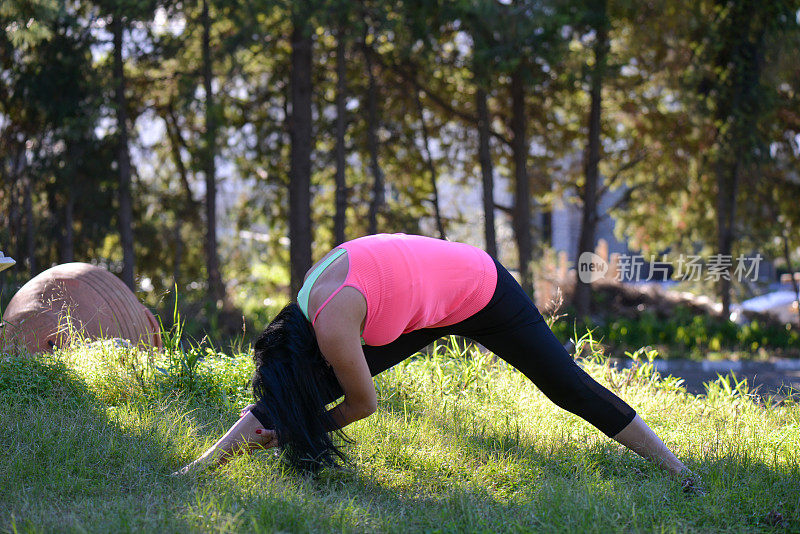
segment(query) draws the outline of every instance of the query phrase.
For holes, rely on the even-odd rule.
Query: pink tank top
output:
[[[483,308],[490,300],[496,288],[497,272],[493,259],[485,252],[470,245],[425,237],[400,234],[379,234],[360,238],[344,243],[338,247],[348,252],[349,271],[342,287],[348,286],[357,289],[366,299],[367,312],[362,339],[368,345],[377,346],[389,344],[403,334],[419,329],[452,325],[466,319]],[[329,302],[330,298],[320,307],[320,311]]]

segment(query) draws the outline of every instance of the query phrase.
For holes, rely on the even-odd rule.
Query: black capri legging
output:
[[[583,418],[607,435],[614,437],[634,419],[636,412],[627,404],[592,378],[578,366],[549,328],[537,308],[508,271],[495,259],[498,273],[497,287],[489,303],[481,310],[465,320],[450,326],[417,330],[403,335],[391,343],[383,346],[363,346],[364,352],[372,377],[414,354],[441,337],[452,335],[462,336],[478,342],[527,376],[555,404]]]

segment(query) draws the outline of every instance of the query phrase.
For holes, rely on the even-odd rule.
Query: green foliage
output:
[[[394,403],[409,401],[409,392],[413,391],[415,395],[421,393],[427,397],[452,398],[477,396],[491,402],[496,398],[494,389],[488,386],[493,382],[502,366],[495,363],[496,359],[491,354],[482,352],[476,347],[452,335],[445,343],[434,343],[425,357],[413,362],[406,361],[399,364],[395,375],[396,379],[402,380],[402,385],[396,389],[394,382],[391,388],[383,390],[383,395]],[[413,366],[414,372],[409,374],[408,365]],[[379,378],[376,387],[381,387],[382,383]]]
[[[313,41],[313,159],[311,167],[313,247],[315,260],[333,245],[336,46],[345,42],[347,109],[346,133],[347,239],[366,234],[372,182],[366,108],[369,90],[365,51],[371,54],[379,97],[378,162],[386,178],[387,202],[378,216],[380,231],[429,232],[432,228],[432,178],[420,140],[419,98],[429,131],[432,165],[451,201],[441,207],[450,237],[480,245],[478,208],[470,195],[481,189],[477,144],[476,87],[487,92],[491,162],[496,171],[498,208],[509,214],[503,181],[512,175],[509,84],[512,71],[524,78],[532,196],[537,216],[551,212],[562,192],[570,203],[583,186],[588,91],[597,26],[607,26],[610,46],[603,83],[601,189],[626,186],[614,210],[618,235],[643,252],[713,253],[717,239],[717,172],[741,174],[735,200],[735,253],[757,250],[772,259],[783,254],[777,234],[785,237],[791,263],[796,254],[799,219],[793,201],[800,193],[795,175],[798,133],[797,2],[771,1],[752,5],[728,1],[632,3],[532,1],[378,2],[315,1],[298,4],[262,0],[246,3],[210,1],[210,61],[215,95],[210,115],[217,126],[220,189],[241,192],[232,205],[219,204],[221,271],[237,314],[261,326],[289,299],[287,227],[290,148],[290,37],[293,17],[307,17]],[[219,338],[230,322],[207,303],[203,164],[207,154],[200,21],[202,3],[140,0],[59,3],[52,0],[8,0],[0,5],[0,175],[0,244],[18,259],[14,286],[49,265],[72,259],[99,263],[119,272],[122,257],[117,225],[114,108],[108,29],[112,12],[120,15],[125,27],[127,93],[134,159],[133,208],[136,259],[142,299],[155,309],[172,311],[168,293],[175,286],[184,297],[185,336]],[[645,331],[692,348],[704,328],[722,349],[734,339],[727,327],[685,325],[683,332],[654,325],[619,325],[642,334],[630,346],[653,342]],[[782,347],[793,343],[791,334],[757,332],[737,337],[736,346],[763,346],[764,335]],[[500,241],[502,260],[515,268],[515,246]],[[498,236],[510,235],[503,217],[498,216]],[[614,333],[597,331],[606,341]]]
[[[106,128],[100,128],[104,99],[103,77],[93,61],[92,50],[96,43],[95,35],[87,24],[92,18],[85,5],[56,3],[47,1],[19,2],[3,2],[0,24],[3,28],[25,28],[37,34],[20,46],[6,40],[7,34],[0,35],[0,68],[4,81],[4,90],[0,92],[0,111],[4,118],[0,127],[1,166],[3,174],[0,208],[7,217],[0,229],[0,237],[7,251],[22,252],[24,241],[33,247],[33,257],[20,257],[16,270],[23,272],[26,266],[35,273],[54,262],[55,258],[66,256],[92,258],[101,263],[110,259],[100,254],[105,236],[114,231],[113,180],[110,176],[113,156],[113,137],[104,135]],[[2,19],[7,9],[15,11],[20,18],[10,22]]]
[[[770,258],[780,257],[779,241],[774,238],[783,234],[791,235],[791,251],[798,246],[796,230],[787,233],[787,227],[795,225],[795,211],[784,200],[797,197],[798,186],[787,163],[788,152],[796,153],[796,140],[789,149],[786,136],[795,139],[799,128],[796,120],[790,125],[781,119],[797,107],[797,78],[789,73],[797,69],[797,1],[762,2],[754,5],[733,1],[714,1],[660,4],[658,17],[640,17],[627,33],[643,46],[626,46],[636,60],[625,67],[631,72],[645,75],[639,87],[646,90],[624,95],[621,110],[635,110],[635,115],[621,124],[632,129],[624,136],[643,147],[646,157],[627,179],[630,197],[614,214],[618,217],[617,236],[624,236],[634,248],[658,254],[666,251],[673,260],[678,254],[749,253],[755,250]],[[733,250],[721,252],[720,236],[728,240]]]
[[[181,350],[170,354],[165,361],[155,364],[159,375],[156,379],[156,385],[159,390],[180,392],[219,404],[227,409],[231,409],[252,397],[249,387],[250,380],[253,372],[253,363],[250,354],[240,354],[233,357],[221,353],[208,346],[194,346],[185,351]]]
[[[49,24],[58,17],[58,2],[54,0],[9,0],[0,4],[0,22],[3,26],[7,37],[13,46],[23,49],[28,46],[32,46],[53,36]]]
[[[763,324],[756,320],[744,325],[738,325],[731,321],[710,316],[694,315],[685,308],[678,307],[669,317],[663,317],[649,311],[642,312],[635,318],[612,318],[603,324],[589,325],[594,336],[608,346],[611,352],[650,345],[660,346],[664,357],[707,357],[707,352],[733,351],[758,356],[761,348],[769,351],[782,350],[788,355],[795,355],[800,348],[800,331],[791,325]],[[572,336],[571,327],[562,321],[554,324],[552,328],[561,339]]]
[[[67,366],[65,362],[54,356],[45,356],[34,358],[26,354],[14,355],[0,354],[0,398],[4,401],[15,401],[34,402],[43,401],[69,404],[81,401],[91,397],[90,390],[75,370]]]

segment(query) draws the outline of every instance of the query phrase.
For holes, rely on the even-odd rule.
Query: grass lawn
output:
[[[585,361],[585,368],[624,397],[704,482],[706,496],[684,494],[679,483],[609,439],[578,418],[554,406],[521,374],[475,351],[442,346],[432,355],[419,355],[376,378],[379,412],[346,429],[356,443],[348,447],[351,464],[311,475],[289,472],[273,450],[240,457],[218,470],[176,478],[169,474],[198,455],[230,426],[249,399],[246,383],[253,368],[248,355],[225,356],[203,348],[174,352],[154,360],[138,352],[103,346],[73,350],[49,357],[0,356],[0,440],[5,447],[0,460],[0,531],[19,532],[311,532],[633,532],[743,532],[800,531],[800,405],[760,399],[724,380],[711,384],[705,396],[687,395],[676,380],[662,380],[646,362],[634,371],[614,372],[599,362]]]

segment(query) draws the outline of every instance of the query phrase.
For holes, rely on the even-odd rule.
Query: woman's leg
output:
[[[663,442],[638,415],[625,428],[612,438],[643,457],[655,463],[675,475],[689,470],[667,447]]]
[[[510,274],[498,263],[498,287],[490,303],[482,310],[457,326],[457,333],[472,338],[518,369],[536,384],[546,396],[559,406],[585,419],[604,433],[646,458],[654,461],[674,474],[685,468],[628,404],[597,382],[578,366],[554,335],[535,306]]]

